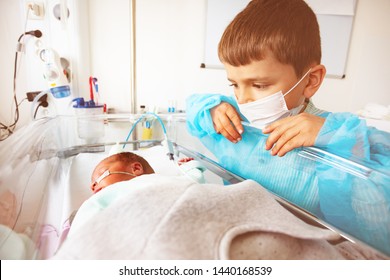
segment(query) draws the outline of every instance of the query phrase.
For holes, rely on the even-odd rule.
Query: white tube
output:
[[[36,106],[36,105],[40,98],[46,94],[50,95],[49,94],[49,91],[45,90],[41,92],[33,99],[33,102],[31,108],[31,118],[32,120],[36,119],[34,117],[34,110]]]

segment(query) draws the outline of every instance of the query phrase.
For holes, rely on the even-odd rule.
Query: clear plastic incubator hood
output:
[[[92,195],[89,188],[89,182],[92,170],[101,159],[105,157],[112,146],[124,139],[134,121],[134,117],[109,115],[103,116],[90,116],[95,120],[104,122],[105,130],[104,136],[91,142],[78,136],[77,117],[71,116],[40,119],[20,129],[0,145],[0,259],[46,259],[52,257],[60,245],[69,220],[85,199]],[[385,256],[390,258],[390,173],[365,164],[356,160],[347,159],[313,147],[297,149],[294,162],[297,169],[305,173],[309,170],[316,176],[309,176],[309,183],[317,186],[318,205],[315,211],[308,211],[285,198],[275,194],[276,200],[306,221],[313,222],[338,232],[348,240],[361,244]],[[219,178],[222,184],[229,184],[245,180],[243,176],[229,172],[213,160],[198,151],[196,140],[185,134],[185,119],[174,121],[166,119],[177,134],[174,139],[176,152],[181,152],[202,162],[205,167]],[[145,140],[136,139],[128,142],[127,149],[136,149],[142,148],[147,152],[148,147],[161,145],[161,138]],[[164,152],[154,152],[155,157],[167,159]],[[153,162],[153,158],[146,154],[146,159]],[[294,191],[294,181],[290,188]]]

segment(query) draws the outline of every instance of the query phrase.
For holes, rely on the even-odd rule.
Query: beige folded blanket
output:
[[[98,196],[93,196],[83,204],[75,218],[77,225],[53,259],[226,259],[346,259],[348,253],[329,243],[340,238],[338,234],[329,230],[318,228],[305,223],[278,204],[266,190],[254,181],[248,180],[238,184],[227,186],[212,184],[198,184],[185,178],[173,176],[163,176],[154,174],[141,176],[129,181],[117,183],[101,191]],[[96,214],[77,220],[77,215],[83,216],[82,210],[95,206]],[[353,258],[366,258],[367,256],[355,252]],[[108,205],[104,197],[112,197]]]

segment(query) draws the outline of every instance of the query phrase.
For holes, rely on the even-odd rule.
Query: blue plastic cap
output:
[[[62,98],[66,97],[70,95],[70,87],[68,86],[58,86],[60,87],[55,87],[50,89],[50,90],[52,94],[55,98]]]
[[[71,101],[75,102],[75,104],[73,106],[73,108],[100,108],[105,106],[103,105],[97,105],[93,100],[85,101],[84,102],[84,98],[80,97],[82,98],[76,98]]]

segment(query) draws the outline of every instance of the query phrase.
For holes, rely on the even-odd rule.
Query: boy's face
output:
[[[296,76],[294,69],[291,65],[283,64],[270,55],[269,55],[264,59],[259,61],[255,61],[248,65],[235,67],[229,64],[224,64],[227,73],[227,77],[234,89],[235,95],[239,104],[242,104],[255,101],[276,93],[280,90],[284,94],[294,86],[298,82],[301,77]],[[308,77],[304,77],[306,78],[297,85],[285,98],[286,104],[289,109],[295,108],[303,103],[305,98],[303,93]]]

